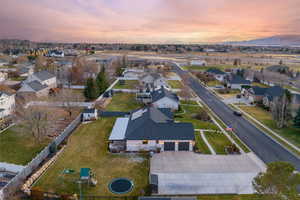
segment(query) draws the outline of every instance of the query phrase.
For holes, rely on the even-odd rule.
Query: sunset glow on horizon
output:
[[[300,0],[254,0],[250,1],[240,0],[138,0],[28,0],[1,0],[0,13],[0,39],[8,38],[21,39],[27,39],[35,41],[64,42],[117,42],[140,43],[203,43],[246,40],[277,35],[293,35],[300,34]]]

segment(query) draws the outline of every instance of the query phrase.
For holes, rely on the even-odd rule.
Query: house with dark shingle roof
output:
[[[21,88],[18,91],[18,93],[24,95],[29,95],[27,96],[33,95],[37,97],[46,96],[48,95],[49,91],[49,89],[47,85],[44,85],[39,82],[40,81],[35,80],[34,81],[28,82],[23,84]]]
[[[272,103],[275,99],[280,97],[284,95],[285,89],[281,88],[283,87],[278,86],[274,86],[272,87],[271,87],[267,89],[263,98],[263,102],[264,106],[269,107],[273,106],[272,105]]]
[[[43,71],[36,72],[29,76],[28,77],[25,81],[26,83],[31,82],[35,80],[39,81],[41,84],[46,85],[51,88],[53,88],[57,87],[57,83],[56,76],[45,70]]]
[[[173,119],[173,114],[170,109],[158,109],[154,107],[147,107],[134,111],[128,116],[130,117],[118,118],[116,121],[109,138],[110,144],[109,146],[111,151],[127,151],[131,152],[142,151],[192,151],[193,149],[195,138],[193,125],[190,123],[175,123]]]
[[[244,94],[245,98],[249,100],[251,102],[262,102],[264,96],[267,89],[268,88],[265,88],[257,86],[253,86],[247,89],[245,89],[241,92]]]
[[[232,75],[227,82],[227,86],[231,88],[232,89],[237,89],[242,90],[243,85],[244,86],[249,86],[250,88],[251,84],[251,81],[247,80],[242,77],[238,75]]]
[[[209,68],[206,72],[206,73],[211,75],[215,77],[214,78],[222,82],[226,79],[224,78],[228,75],[226,73],[216,68]]]
[[[139,91],[137,94],[137,100],[142,102],[146,104],[152,104],[154,107],[159,108],[169,108],[172,110],[178,110],[179,106],[179,97],[174,93],[163,87],[159,88],[161,89],[153,90],[149,89],[145,91]]]

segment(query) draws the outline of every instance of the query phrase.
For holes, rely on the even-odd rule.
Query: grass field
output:
[[[39,142],[34,139],[31,134],[25,131],[19,126],[14,126],[1,133],[0,134],[0,162],[4,162],[22,165],[25,165],[33,159],[48,143],[49,142],[45,140],[44,142]]]
[[[223,133],[205,132],[205,135],[208,141],[211,145],[217,154],[226,154],[225,149],[225,147],[232,144],[228,138]]]
[[[108,137],[112,129],[115,119],[116,118],[103,118],[94,122],[80,126],[70,137],[66,148],[54,165],[50,167],[47,171],[34,186],[35,187],[47,191],[72,194],[74,193],[78,193],[78,186],[75,182],[79,177],[80,168],[87,167],[92,169],[93,173],[95,173],[98,183],[96,187],[83,186],[83,194],[87,195],[89,194],[107,196],[115,196],[108,189],[108,185],[113,178],[123,177],[131,179],[134,183],[134,190],[127,195],[142,195],[142,191],[146,192],[148,183],[149,164],[148,158],[144,155],[117,155],[111,154],[107,151],[108,147]],[[74,169],[76,173],[69,175],[62,175],[61,172],[65,169]]]
[[[177,80],[168,80],[167,82],[170,87],[174,89],[182,89],[183,87],[183,85],[181,81]]]
[[[189,100],[180,100],[180,105],[184,104],[183,105],[185,104],[188,105],[197,105],[199,104],[195,101]]]
[[[242,106],[239,108],[246,112],[259,121],[277,133],[297,146],[300,147],[300,130],[299,128],[295,128],[290,125],[290,127],[288,127],[280,129],[277,128],[276,123],[272,118],[272,117],[271,113],[261,108],[252,106]]]
[[[120,111],[124,112],[131,111],[138,108],[142,107],[142,104],[138,103],[135,98],[136,97],[135,94],[125,93],[117,93],[112,96],[112,101],[106,108],[106,110],[111,111]]]
[[[252,194],[254,195],[203,195],[197,196],[197,199],[200,200],[263,200],[264,198],[260,196],[256,195]]]
[[[114,89],[135,89],[137,88],[139,84],[138,80],[125,80],[125,82],[123,86],[122,84],[121,86],[120,81],[114,86]]]
[[[185,122],[189,122],[193,124],[195,129],[209,129],[218,130],[218,128],[215,124],[211,122],[207,122],[199,120],[194,118],[194,115],[198,114],[202,109],[201,107],[193,105],[181,105],[182,111],[183,109],[183,114],[177,115],[176,115],[175,119],[176,121]]]
[[[205,84],[209,87],[214,87],[219,85],[223,85],[222,84],[221,82],[217,80],[212,80],[214,81],[210,81]]]
[[[269,86],[262,83],[254,82],[251,83],[252,86],[256,86],[264,88],[268,88]]]
[[[200,153],[207,154],[211,154],[210,150],[209,149],[201,137],[199,132],[195,132],[195,145],[197,149]]]

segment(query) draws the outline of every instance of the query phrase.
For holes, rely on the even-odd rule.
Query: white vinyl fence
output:
[[[42,162],[50,155],[52,146],[56,145],[57,146],[63,142],[63,140],[67,138],[72,132],[81,122],[81,113],[77,118],[70,123],[59,136],[58,136],[46,147],[29,163],[25,166],[23,170],[14,177],[5,187],[0,190],[0,200],[9,200],[11,195],[17,191],[25,181],[30,174],[41,165]]]

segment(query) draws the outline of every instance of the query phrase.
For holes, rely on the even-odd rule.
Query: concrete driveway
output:
[[[158,181],[158,195],[186,195],[209,194],[253,194],[252,182],[253,178],[260,172],[265,170],[265,165],[251,153],[250,154],[234,155],[203,155],[190,152],[161,152],[163,153],[156,154],[151,158],[150,165],[150,175],[157,175]]]

